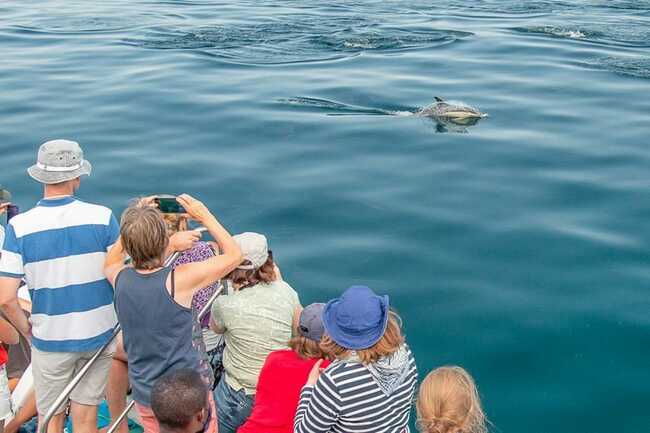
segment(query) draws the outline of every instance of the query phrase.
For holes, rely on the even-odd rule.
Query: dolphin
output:
[[[435,102],[425,107],[396,111],[384,109],[353,105],[324,99],[308,97],[293,97],[286,99],[280,99],[279,102],[319,109],[330,110],[329,115],[368,115],[413,116],[425,118],[435,122],[437,132],[446,132],[467,133],[467,127],[476,125],[480,120],[488,115],[471,106],[459,102],[447,101],[440,97],[435,97]]]
[[[424,107],[415,113],[417,115],[426,117],[441,118],[454,121],[458,121],[458,123],[464,123],[470,119],[480,119],[488,116],[486,115],[488,114],[480,112],[477,108],[458,102],[447,101],[440,97],[436,96],[433,104]]]

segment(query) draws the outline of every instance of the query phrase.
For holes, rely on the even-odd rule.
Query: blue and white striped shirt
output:
[[[410,433],[408,424],[417,380],[417,370],[414,358],[408,347],[404,346],[407,351],[408,361],[403,381],[397,385],[389,395],[384,393],[367,367],[360,362],[340,360],[333,363],[322,373],[314,386],[305,386],[302,391],[294,421],[294,433]]]
[[[103,274],[103,267],[106,253],[119,236],[119,225],[109,208],[83,202],[71,196],[61,198],[41,200],[34,208],[13,218],[7,226],[5,238],[0,258],[0,276],[26,279],[32,300],[32,343],[38,350],[54,352],[77,352],[94,350],[102,346],[108,339],[116,323],[116,316],[113,305],[113,290]]]

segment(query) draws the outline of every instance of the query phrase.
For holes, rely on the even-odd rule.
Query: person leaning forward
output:
[[[71,379],[91,356],[108,341],[116,324],[116,317],[113,305],[113,290],[103,273],[104,256],[118,238],[120,226],[109,208],[81,201],[74,196],[83,175],[90,175],[91,167],[78,143],[67,140],[52,140],[41,145],[38,152],[37,163],[27,170],[29,175],[44,186],[44,195],[34,208],[13,218],[8,225],[0,259],[0,305],[9,319],[32,344],[32,360],[39,424]],[[97,407],[104,395],[113,348],[109,346],[70,394],[72,423],[75,433],[97,433]],[[25,280],[32,293],[32,315],[29,321],[18,304],[17,293],[21,279]],[[60,433],[63,429],[65,404],[58,408],[47,429],[49,433]]]

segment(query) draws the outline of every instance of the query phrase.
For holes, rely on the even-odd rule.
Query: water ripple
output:
[[[640,78],[650,79],[650,58],[646,57],[634,57],[612,56],[607,56],[605,57],[592,58],[584,62],[586,66],[591,66],[607,70],[622,75]]]
[[[472,36],[471,32],[430,28],[408,29],[385,27],[362,18],[351,20],[335,20],[330,23],[320,23],[317,27],[312,19],[287,22],[277,22],[248,25],[222,25],[190,29],[149,29],[141,38],[127,38],[121,41],[125,44],[148,49],[172,50],[206,50],[211,54],[253,64],[258,63],[267,64],[312,61],[334,58],[349,57],[368,51],[398,51],[431,47],[445,45]]]
[[[510,28],[517,33],[540,35],[557,38],[562,38],[577,39],[602,43],[615,46],[640,47],[638,48],[650,47],[650,26],[639,25],[632,25],[628,20],[624,23],[602,23],[595,25],[556,26],[550,25],[541,26],[519,27]]]
[[[77,34],[108,33],[129,29],[139,24],[139,22],[136,18],[116,17],[66,17],[64,20],[57,16],[56,19],[45,19],[35,20],[28,25],[14,25],[13,28],[19,32],[28,33],[67,34],[73,35]]]
[[[565,2],[553,0],[532,0],[526,1],[508,2],[500,0],[481,0],[470,2],[459,0],[451,1],[448,7],[461,9],[467,11],[479,11],[488,13],[491,15],[508,15],[510,16],[514,14],[527,16],[531,14],[541,14],[539,13],[549,14],[559,10],[575,8],[575,5],[570,2]]]

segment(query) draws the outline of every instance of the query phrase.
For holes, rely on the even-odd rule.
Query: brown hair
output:
[[[404,343],[404,338],[401,331],[401,319],[395,312],[389,311],[388,323],[385,332],[378,342],[366,349],[356,350],[357,355],[363,364],[370,364],[375,362],[382,357],[388,356],[396,352]],[[338,344],[326,334],[321,343],[321,348],[332,357],[338,359],[346,359],[352,350],[343,347]]]
[[[166,225],[159,210],[155,208],[146,206],[132,205],[123,212],[121,220],[120,234],[124,248],[131,258],[136,269],[143,269],[147,270],[162,266],[164,254],[169,242]]]
[[[452,366],[439,368],[429,373],[420,386],[419,395],[416,405],[418,421],[418,425],[422,433],[483,433],[487,431],[485,418],[476,386],[471,376],[462,367]]]
[[[303,359],[319,359],[323,358],[330,359],[327,355],[321,348],[318,342],[307,338],[303,336],[296,336],[290,339],[288,344],[291,349],[295,352]]]
[[[268,250],[268,257],[265,263],[257,269],[236,269],[229,273],[225,278],[231,281],[240,290],[247,287],[251,287],[261,283],[267,284],[277,280],[273,258],[272,251]],[[250,261],[244,260],[240,265],[250,265]]]

